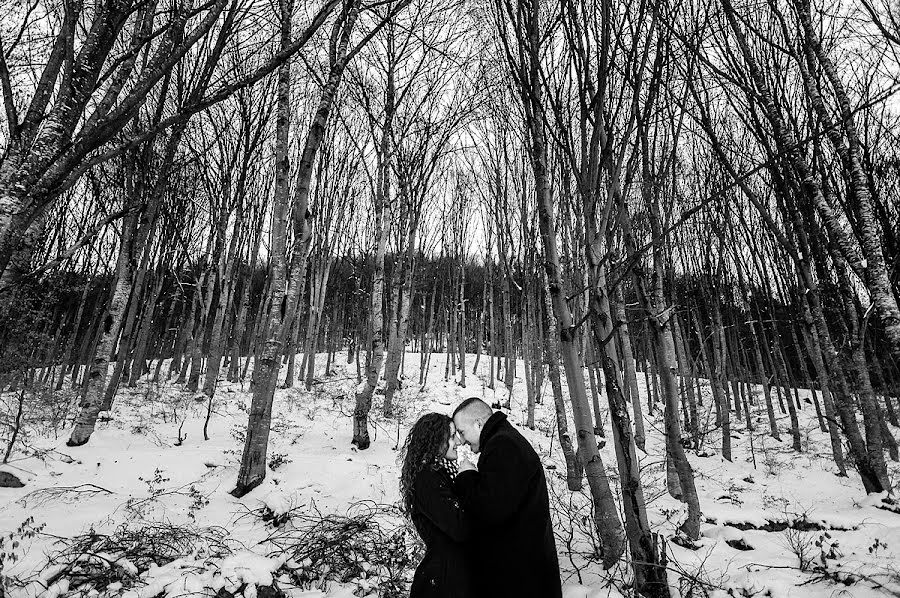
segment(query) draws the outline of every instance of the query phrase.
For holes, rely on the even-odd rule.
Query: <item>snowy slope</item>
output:
[[[31,450],[16,454],[5,469],[24,479],[24,489],[0,488],[0,532],[12,532],[31,516],[40,531],[31,538],[17,535],[16,560],[4,559],[2,573],[23,582],[10,590],[10,596],[89,595],[88,572],[109,571],[99,596],[212,595],[221,590],[253,596],[262,585],[291,586],[288,573],[315,567],[295,560],[272,542],[291,537],[286,531],[316,517],[377,515],[375,530],[398,534],[405,524],[391,507],[398,500],[398,443],[419,414],[432,410],[448,413],[459,400],[476,395],[490,402],[505,400],[506,392],[499,380],[494,391],[486,387],[487,361],[482,358],[478,376],[467,375],[467,388],[443,379],[444,355],[434,354],[426,390],[418,388],[418,354],[409,353],[406,363],[407,381],[397,399],[397,417],[383,419],[377,395],[370,426],[374,444],[364,452],[351,446],[355,365],[339,363],[332,377],[319,376],[313,390],[278,389],[269,448],[270,463],[276,466],[261,486],[239,501],[227,493],[235,486],[250,398],[249,388],[220,380],[209,425],[209,441],[202,437],[207,404],[169,383],[120,390],[110,420],[101,424],[86,447],[67,448],[65,435],[30,437]],[[834,475],[827,435],[818,430],[812,405],[805,403],[800,413],[805,453],[793,454],[787,433],[780,444],[767,436],[764,407],[755,406],[754,467],[750,453],[751,439],[741,422],[733,422],[733,464],[718,456],[719,432],[709,433],[700,456],[690,451],[705,521],[699,546],[688,548],[669,542],[669,577],[674,596],[748,596],[801,597],[898,595],[900,584],[900,515],[884,509],[878,496],[866,497],[854,472],[846,479]],[[538,406],[535,431],[524,429],[525,385],[517,378],[510,418],[534,444],[548,468],[566,598],[629,595],[627,566],[603,572],[592,556],[590,509],[586,491],[573,495],[566,490],[549,384],[544,387],[545,402]],[[166,563],[131,562],[128,548],[74,560],[56,555],[68,538],[91,533],[147,545],[155,530],[200,529],[200,540],[177,544],[190,552]],[[642,473],[651,524],[669,539],[686,513],[681,504],[666,494],[661,413],[646,417],[648,454],[641,454]],[[308,598],[376,595],[386,574],[362,559],[358,576],[290,593]],[[614,450],[608,444],[601,451],[616,489]],[[893,480],[900,479],[900,467],[889,461]],[[290,521],[278,529],[270,519],[279,516]],[[403,536],[412,555],[416,544],[409,536]],[[69,567],[61,574],[47,563]],[[784,430],[789,425],[786,414],[778,421]]]

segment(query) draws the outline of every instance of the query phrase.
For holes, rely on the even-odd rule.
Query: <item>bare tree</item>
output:
[[[517,6],[503,1],[497,3],[498,26],[503,47],[524,112],[524,120],[529,142],[529,155],[533,172],[541,236],[544,250],[544,266],[547,274],[554,313],[559,323],[560,342],[559,347],[572,403],[579,442],[578,446],[594,502],[594,516],[597,531],[602,543],[604,567],[611,567],[625,550],[625,536],[607,479],[601,456],[597,450],[592,426],[590,407],[582,374],[582,360],[575,343],[574,324],[567,302],[561,274],[554,218],[554,206],[549,187],[547,145],[543,126],[545,109],[540,78],[540,43],[541,37],[539,4],[532,2],[520,2]]]

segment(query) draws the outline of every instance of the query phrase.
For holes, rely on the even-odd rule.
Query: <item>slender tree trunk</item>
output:
[[[524,53],[529,59],[529,64],[519,67],[529,75],[528,80],[519,79],[519,93],[524,107],[529,145],[529,154],[534,177],[539,226],[544,254],[544,262],[553,309],[559,325],[560,340],[559,348],[566,376],[578,437],[578,445],[593,500],[595,525],[600,541],[604,569],[615,564],[626,548],[626,539],[591,424],[591,410],[583,375],[583,366],[576,342],[575,331],[563,284],[554,219],[553,197],[550,192],[545,135],[542,120],[543,108],[541,84],[537,76],[540,51],[540,41],[538,29],[538,5],[533,2],[523,2],[514,7],[507,5],[511,18],[524,25],[525,30],[516,32]],[[640,490],[640,485],[633,489],[630,476],[622,486],[630,490]],[[505,287],[505,312],[508,316],[508,286]],[[641,550],[643,544],[635,542],[632,546],[633,553]],[[629,501],[639,499],[637,492],[629,494]],[[631,501],[625,512],[631,513],[631,506],[642,507]],[[631,437],[630,425],[620,431]],[[631,472],[622,472],[623,479]],[[633,442],[627,444],[633,452]],[[512,381],[508,369],[507,380]],[[508,355],[511,341],[508,337]]]
[[[175,327],[176,315],[185,308],[182,304],[179,309],[179,304],[182,303],[180,295],[170,299],[166,319],[163,330],[160,335],[160,340],[158,349],[156,353],[157,359],[157,363],[152,380],[155,383],[159,383],[161,379],[161,374],[163,363],[169,352],[169,346],[172,345],[178,329]]]
[[[516,364],[514,342],[512,329],[513,317],[511,311],[511,291],[509,278],[510,272],[508,266],[501,278],[502,310],[502,318],[504,325],[505,357],[503,370],[504,374],[504,384],[508,393],[503,405],[506,409],[510,407],[510,400],[512,395],[514,382]],[[501,260],[505,260],[505,252],[501,252]]]
[[[534,310],[536,321],[536,329],[532,331],[532,335],[536,367],[534,371],[536,392],[535,397],[535,403],[540,406],[543,402],[543,390],[545,377],[544,366],[545,362],[544,341],[545,334],[543,320],[543,316],[540,305],[540,286],[535,286],[534,295]]]
[[[276,105],[275,181],[269,254],[268,289],[261,302],[264,306],[268,298],[271,304],[265,324],[258,320],[257,327],[265,326],[265,344],[258,351],[254,366],[252,396],[244,448],[235,488],[230,493],[239,499],[262,483],[266,474],[266,459],[275,390],[283,351],[283,332],[286,291],[286,242],[288,218],[290,165],[288,156],[290,123],[290,63],[286,62],[279,68]],[[282,49],[290,43],[293,0],[279,0],[280,40]],[[293,209],[301,211],[295,217],[305,221],[307,206],[304,200]]]
[[[416,250],[416,222],[410,222],[407,232],[407,250],[400,267],[402,273],[398,277],[397,301],[400,305],[395,310],[397,317],[396,322],[390,322],[391,332],[389,337],[388,358],[385,368],[385,384],[384,413],[385,417],[393,417],[393,396],[399,386],[399,372],[405,349],[410,310],[414,298],[413,294],[414,258]]]
[[[487,316],[489,321],[488,326],[489,335],[488,342],[488,359],[490,367],[488,379],[488,388],[492,390],[495,388],[495,365],[494,358],[496,355],[499,363],[499,353],[497,350],[497,342],[495,318],[494,292],[493,288],[492,265],[489,257],[487,260],[487,277],[485,291],[487,299]]]
[[[631,274],[638,297],[647,315],[648,326],[653,334],[655,355],[647,356],[654,361],[660,374],[661,395],[664,402],[664,413],[666,444],[667,486],[671,494],[688,505],[688,517],[679,529],[691,540],[698,540],[700,536],[700,522],[701,512],[692,468],[686,456],[681,440],[681,426],[679,420],[679,396],[676,375],[677,367],[676,350],[672,326],[672,315],[675,311],[674,306],[667,306],[663,285],[665,268],[665,258],[661,250],[663,237],[660,224],[658,201],[646,167],[644,176],[648,179],[649,188],[645,188],[644,199],[648,206],[651,233],[655,241],[653,253],[651,285],[649,291],[641,269],[633,268]],[[622,202],[623,229],[626,248],[633,259],[638,259],[627,205]],[[595,329],[595,337],[601,331]]]
[[[390,182],[391,142],[395,101],[395,93],[393,71],[389,70],[385,99],[385,117],[378,155],[379,161],[379,170],[376,188],[374,210],[376,251],[374,261],[373,282],[369,308],[371,341],[368,348],[371,358],[366,368],[365,383],[357,393],[355,399],[356,403],[353,418],[353,434],[352,443],[360,450],[366,450],[371,443],[368,431],[368,415],[371,408],[372,399],[378,380],[384,355],[384,335],[383,296],[385,287],[384,276],[384,265],[390,218]]]
[[[195,330],[194,341],[192,348],[190,366],[190,374],[187,380],[186,389],[191,392],[198,392],[200,377],[203,364],[204,342],[205,344],[208,320],[213,301],[215,285],[215,277],[210,263],[204,270],[204,282],[201,286],[207,288],[201,296],[201,306],[200,317]]]
[[[732,461],[731,444],[730,409],[724,391],[724,378],[725,350],[724,331],[718,299],[714,298],[712,302],[712,323],[713,327],[712,338],[713,349],[712,354],[710,378],[714,399],[719,406],[720,421],[722,432],[722,455],[727,461]]]
[[[554,400],[557,428],[557,433],[566,464],[566,474],[567,484],[570,491],[576,491],[581,489],[584,475],[584,469],[579,454],[575,451],[568,429],[565,401],[563,395],[559,365],[559,354],[558,341],[559,335],[557,319],[553,311],[546,272],[542,271],[541,275],[545,291],[544,298],[548,315],[548,325],[545,340],[547,346],[549,373]]]
[[[771,436],[777,441],[781,440],[778,426],[774,410],[774,405],[771,394],[771,388],[769,382],[769,375],[766,370],[762,356],[761,343],[756,331],[756,326],[754,322],[750,322],[749,327],[753,341],[754,358],[756,363],[756,368],[760,375],[760,380],[765,400],[770,431]]]
[[[131,370],[127,386],[135,387],[146,368],[146,357],[150,346],[150,337],[157,304],[163,288],[165,269],[160,265],[155,278],[152,290],[149,294],[149,299],[145,301],[144,311],[140,321]]]
[[[815,379],[811,374],[807,365],[808,351],[807,343],[801,342],[795,326],[791,326],[792,341],[800,359],[802,374],[810,389],[811,398],[814,405],[817,417],[817,421],[822,432],[827,432],[828,430],[817,395],[815,387]]]
[[[460,372],[460,378],[459,385],[464,388],[466,387],[466,364],[465,366],[467,344],[466,315],[466,301],[464,296],[465,280],[465,261],[461,256],[459,271],[458,296],[457,311],[459,320],[458,329],[458,339],[459,361],[458,367]]]
[[[305,385],[306,390],[311,390],[314,379],[317,345],[319,334],[322,328],[322,315],[324,308],[324,304],[327,287],[333,263],[333,255],[329,255],[324,261],[317,285],[317,292],[314,304],[311,296],[311,309],[314,313],[314,318],[311,318],[310,326],[313,330],[312,335],[307,344],[307,354],[308,356],[306,374]],[[326,336],[327,334],[327,321],[326,323]]]
[[[534,302],[529,283],[523,290],[523,300],[525,311],[522,321],[522,327],[523,361],[526,385],[527,399],[527,414],[526,426],[533,430],[535,426],[534,419],[536,400],[536,377],[535,368],[541,367],[535,356],[533,339],[534,333]]]
[[[141,264],[136,273],[132,284],[128,306],[124,317],[118,342],[113,342],[113,351],[109,359],[115,358],[115,364],[111,375],[106,385],[101,411],[109,411],[111,407],[123,373],[127,378],[130,373],[129,363],[134,339],[134,333],[139,307],[143,302],[150,254],[149,247],[143,254]]]
[[[74,324],[72,331],[67,341],[67,345],[64,354],[63,362],[64,366],[72,368],[73,380],[75,376],[76,348],[76,342],[79,330],[82,328],[85,308],[90,291],[94,281],[94,277],[92,276],[85,280],[82,287],[82,291],[75,316],[73,320]],[[57,392],[62,389],[66,371],[65,368],[59,378],[56,388]]]
[[[597,365],[600,360],[599,353],[594,345],[592,338],[586,334],[583,339],[582,345],[585,353],[587,362],[586,366],[591,397],[594,419],[594,433],[602,438],[605,438],[605,432],[601,412],[599,395],[600,379],[600,374]]]
[[[774,345],[772,348],[773,360],[776,365],[776,370],[786,395],[788,406],[788,410],[791,423],[792,445],[793,450],[797,452],[802,452],[801,438],[797,411],[792,398],[791,398],[786,365],[781,349],[777,330],[773,330]]]
[[[220,369],[221,361],[224,354],[227,337],[225,329],[225,319],[233,298],[235,270],[238,257],[237,244],[241,231],[243,219],[243,211],[239,204],[227,255],[222,255],[217,272],[220,281],[218,301],[216,306],[209,349],[206,374],[203,386],[203,392],[206,396],[211,398],[214,394]]]
[[[252,273],[255,266],[259,244],[257,240],[253,253],[253,258],[250,262],[249,270],[244,277],[243,287],[241,291],[241,296],[233,330],[231,342],[231,361],[229,366],[228,379],[231,383],[241,381],[241,358],[244,340],[247,336],[246,334],[247,318],[250,307],[250,288],[252,284]],[[252,341],[252,333],[247,340]],[[263,297],[260,302],[264,302]]]
[[[688,412],[689,416],[687,419],[688,429],[691,435],[691,446],[695,448],[699,447],[699,417],[693,379],[693,365],[689,362],[685,348],[684,336],[680,322],[680,318],[676,315],[672,315],[672,321],[674,326],[673,335],[673,340],[675,341],[676,355],[681,373],[682,379],[686,380],[685,387],[688,404]]]
[[[427,378],[428,366],[432,350],[432,345],[436,337],[435,322],[435,307],[438,294],[438,285],[433,281],[427,322],[423,323],[422,353],[420,371],[419,386],[423,389]]]
[[[635,431],[634,438],[637,447],[645,452],[645,431],[636,374],[636,369],[625,309],[624,297],[621,285],[616,285],[615,294],[615,312],[618,328],[618,335],[621,342],[622,352],[622,359],[624,366],[624,384],[623,388],[629,390],[626,394],[631,400]]]
[[[88,376],[86,388],[80,412],[75,421],[75,425],[66,446],[80,446],[86,444],[94,430],[102,405],[104,389],[108,372],[109,357],[119,333],[131,290],[132,276],[131,251],[138,222],[137,215],[128,216],[123,224],[116,270],[116,282],[108,310],[102,324],[100,340],[96,348]]]
[[[190,305],[185,310],[183,314],[178,338],[175,347],[172,361],[170,365],[169,374],[169,378],[178,373],[177,383],[184,383],[184,371],[183,364],[184,356],[190,352],[193,341],[193,331],[196,311],[199,304],[199,295],[200,291],[199,286],[195,283],[193,292],[190,299]]]
[[[839,433],[839,424],[837,417],[823,358],[823,354],[819,342],[819,334],[808,305],[807,299],[805,297],[800,300],[803,321],[805,328],[805,337],[809,353],[820,385],[831,444],[833,458],[838,469],[838,475],[845,478],[847,474],[844,462],[842,443]]]
[[[484,340],[485,318],[488,307],[489,287],[487,274],[484,280],[482,292],[482,306],[477,319],[475,341],[475,359],[472,371],[472,375],[476,375],[481,358]],[[487,270],[487,263],[489,256],[486,259],[485,267]]]

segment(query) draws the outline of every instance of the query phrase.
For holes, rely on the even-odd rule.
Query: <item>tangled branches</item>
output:
[[[564,548],[563,553],[568,556],[568,562],[560,562],[564,577],[573,578],[581,584],[586,583],[585,576],[601,562],[602,549],[596,530],[593,517],[593,506],[590,498],[585,491],[572,492],[562,486],[565,476],[556,474],[549,477],[548,482],[551,516],[553,522],[557,545]]]
[[[327,515],[298,508],[288,514],[291,524],[273,532],[267,541],[275,547],[268,556],[286,559],[280,571],[295,586],[302,589],[322,587],[329,581],[355,585],[365,593],[375,592],[381,598],[400,598],[407,595],[409,582],[416,563],[422,558],[423,546],[396,507],[366,501],[351,505],[345,516]]]
[[[41,586],[65,595],[132,595],[131,589],[145,596],[171,595],[175,592],[204,592],[218,596],[254,595],[276,597],[287,596],[291,589],[325,589],[331,582],[347,585],[358,595],[374,594],[381,598],[406,597],[414,566],[421,557],[422,546],[395,506],[364,502],[352,505],[346,515],[322,514],[310,507],[296,507],[284,513],[285,522],[259,544],[268,555],[245,550],[233,551],[226,529],[183,527],[162,523],[124,524],[108,535],[95,531],[58,542],[60,548],[49,557],[49,563],[39,576]]]
[[[109,535],[100,533],[92,529],[88,533],[59,541],[63,545],[48,559],[50,563],[41,576],[50,584],[63,578],[71,590],[80,589],[86,594],[94,589],[98,592],[113,591],[140,585],[139,574],[155,566],[163,565],[186,556],[191,556],[196,559],[218,559],[231,552],[225,542],[227,530],[220,528],[181,527],[165,523],[144,523],[139,526],[122,525]]]

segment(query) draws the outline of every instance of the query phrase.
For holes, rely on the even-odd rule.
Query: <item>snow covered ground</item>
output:
[[[349,580],[324,584],[310,581],[304,589],[288,589],[299,579],[313,579],[324,571],[311,558],[299,559],[310,536],[291,535],[290,529],[311,529],[315,521],[334,516],[330,530],[363,520],[359,537],[368,542],[389,538],[413,556],[416,542],[393,506],[398,500],[398,444],[419,414],[433,410],[449,413],[464,397],[479,396],[490,402],[506,399],[502,383],[487,389],[488,362],[483,358],[477,375],[467,375],[467,388],[443,379],[444,354],[433,355],[427,388],[418,387],[418,354],[409,353],[396,417],[384,419],[377,395],[370,423],[373,445],[363,452],[350,445],[356,369],[340,355],[332,377],[322,375],[323,355],[313,391],[298,388],[277,390],[269,449],[270,469],[264,484],[238,501],[228,493],[234,486],[243,445],[250,395],[248,387],[220,381],[205,441],[203,430],[208,405],[172,383],[120,389],[110,420],[102,422],[86,447],[66,448],[66,434],[31,429],[27,451],[17,453],[3,469],[23,479],[24,488],[0,488],[0,574],[11,580],[8,596],[106,596],[263,596],[273,581],[288,595],[310,598],[384,595],[391,565],[404,559],[374,555],[344,537],[342,549],[357,557],[359,567]],[[800,415],[804,453],[793,453],[787,433],[780,444],[767,435],[765,409],[759,400],[754,413],[757,426],[751,440],[742,422],[732,421],[734,462],[719,457],[720,433],[710,432],[701,451],[690,451],[705,522],[698,546],[685,547],[669,542],[669,578],[673,596],[739,596],[808,597],[900,595],[900,514],[885,509],[880,496],[866,496],[854,471],[847,479],[835,476],[827,435],[818,430],[812,405],[804,402]],[[626,565],[604,572],[594,560],[587,493],[568,493],[548,381],[533,431],[525,428],[525,389],[520,362],[510,418],[533,443],[548,468],[566,598],[630,595]],[[661,413],[646,414],[647,454],[640,454],[650,523],[666,538],[671,538],[687,510],[666,494]],[[609,443],[601,451],[616,489],[613,449]],[[132,557],[151,544],[160,562]],[[900,480],[900,467],[889,461],[893,481]],[[778,419],[783,431],[790,426],[786,414]]]

